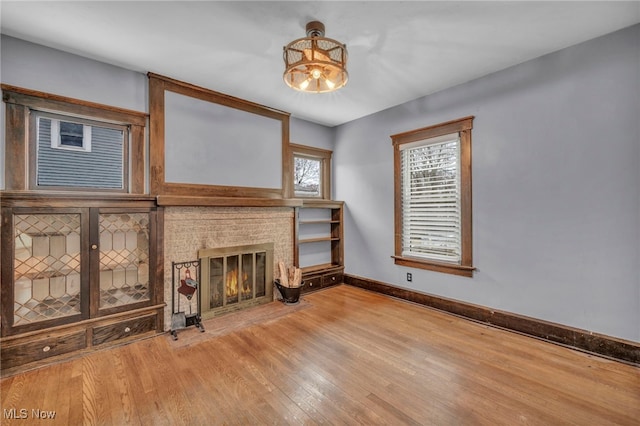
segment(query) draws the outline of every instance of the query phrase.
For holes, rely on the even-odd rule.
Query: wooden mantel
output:
[[[157,204],[160,206],[198,206],[221,207],[297,207],[302,205],[303,201],[299,199],[263,198],[227,197],[209,197],[189,196],[167,195],[157,195]]]

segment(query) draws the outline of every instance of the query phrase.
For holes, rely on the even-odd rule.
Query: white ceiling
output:
[[[46,1],[4,1],[0,3],[1,33],[144,73],[150,71],[288,112],[297,117],[330,126],[334,126],[476,78],[560,49],[640,22],[640,2],[586,1],[555,2],[551,1],[518,2],[352,1],[279,2],[219,1]],[[321,20],[326,26],[326,36],[346,43],[349,54],[347,86],[334,93],[322,94],[299,93],[287,87],[282,80],[283,65],[282,50],[284,45],[305,35],[305,24],[312,20]]]

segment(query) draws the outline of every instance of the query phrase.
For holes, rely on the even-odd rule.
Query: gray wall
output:
[[[293,117],[290,118],[290,141],[295,144],[312,146],[318,148],[329,150],[333,150],[334,148],[335,129]]]
[[[147,78],[145,74],[128,70],[86,58],[7,36],[1,35],[2,60],[0,68],[2,83],[83,100],[144,112],[148,111],[147,88]]]
[[[282,121],[265,116],[166,90],[164,96],[165,136],[164,149],[165,182],[188,183],[276,189],[282,188],[282,166],[283,142]]]
[[[334,153],[336,197],[345,201],[346,272],[404,287],[640,342],[640,90],[640,24],[470,82],[338,127]],[[472,279],[397,266],[393,262],[393,154],[390,135],[470,115],[475,115],[473,134],[473,236],[474,264],[478,268]],[[406,282],[406,271],[413,273],[413,282]]]

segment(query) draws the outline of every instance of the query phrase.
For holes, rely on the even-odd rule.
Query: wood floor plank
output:
[[[11,414],[34,409],[56,411],[56,417],[46,424],[75,425],[254,425],[263,424],[286,425],[419,425],[637,425],[640,417],[640,368],[579,352],[382,295],[343,285],[302,296],[304,305],[288,308],[278,302],[257,308],[253,317],[250,310],[211,319],[212,333],[200,333],[194,328],[182,330],[176,343],[167,334],[1,379],[0,398],[3,425],[29,424]]]
[[[237,336],[230,336],[227,345],[236,357],[240,367],[240,371],[244,376],[248,382],[252,381],[258,384],[258,393],[264,401],[269,407],[272,418],[270,420],[276,423],[279,421],[284,421],[288,423],[312,423],[312,418],[307,413],[282,391],[277,382],[271,380],[270,375],[266,373],[268,367],[262,359],[256,357],[254,353],[250,352],[253,341],[248,348],[243,340],[237,338]]]
[[[267,377],[271,384],[296,405],[308,416],[310,424],[326,424],[330,423],[327,417],[331,417],[334,413],[321,413],[318,409],[320,400],[315,393],[304,388],[299,382],[294,374],[292,374],[292,363],[282,352],[278,353],[274,352],[266,342],[263,336],[268,335],[268,331],[261,327],[249,329],[233,337],[243,342],[248,353],[260,362],[261,372]]]

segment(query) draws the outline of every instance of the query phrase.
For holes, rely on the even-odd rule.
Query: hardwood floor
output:
[[[0,380],[3,425],[34,423],[34,410],[55,411],[55,418],[37,424],[79,425],[84,424],[125,425],[297,424],[484,425],[638,425],[640,414],[640,368],[586,354],[466,320],[381,295],[344,285],[303,296],[305,306],[254,322],[232,314],[212,320],[239,324],[215,334],[199,333],[193,328],[181,332],[177,343],[164,335]],[[29,421],[14,419],[24,413]]]

